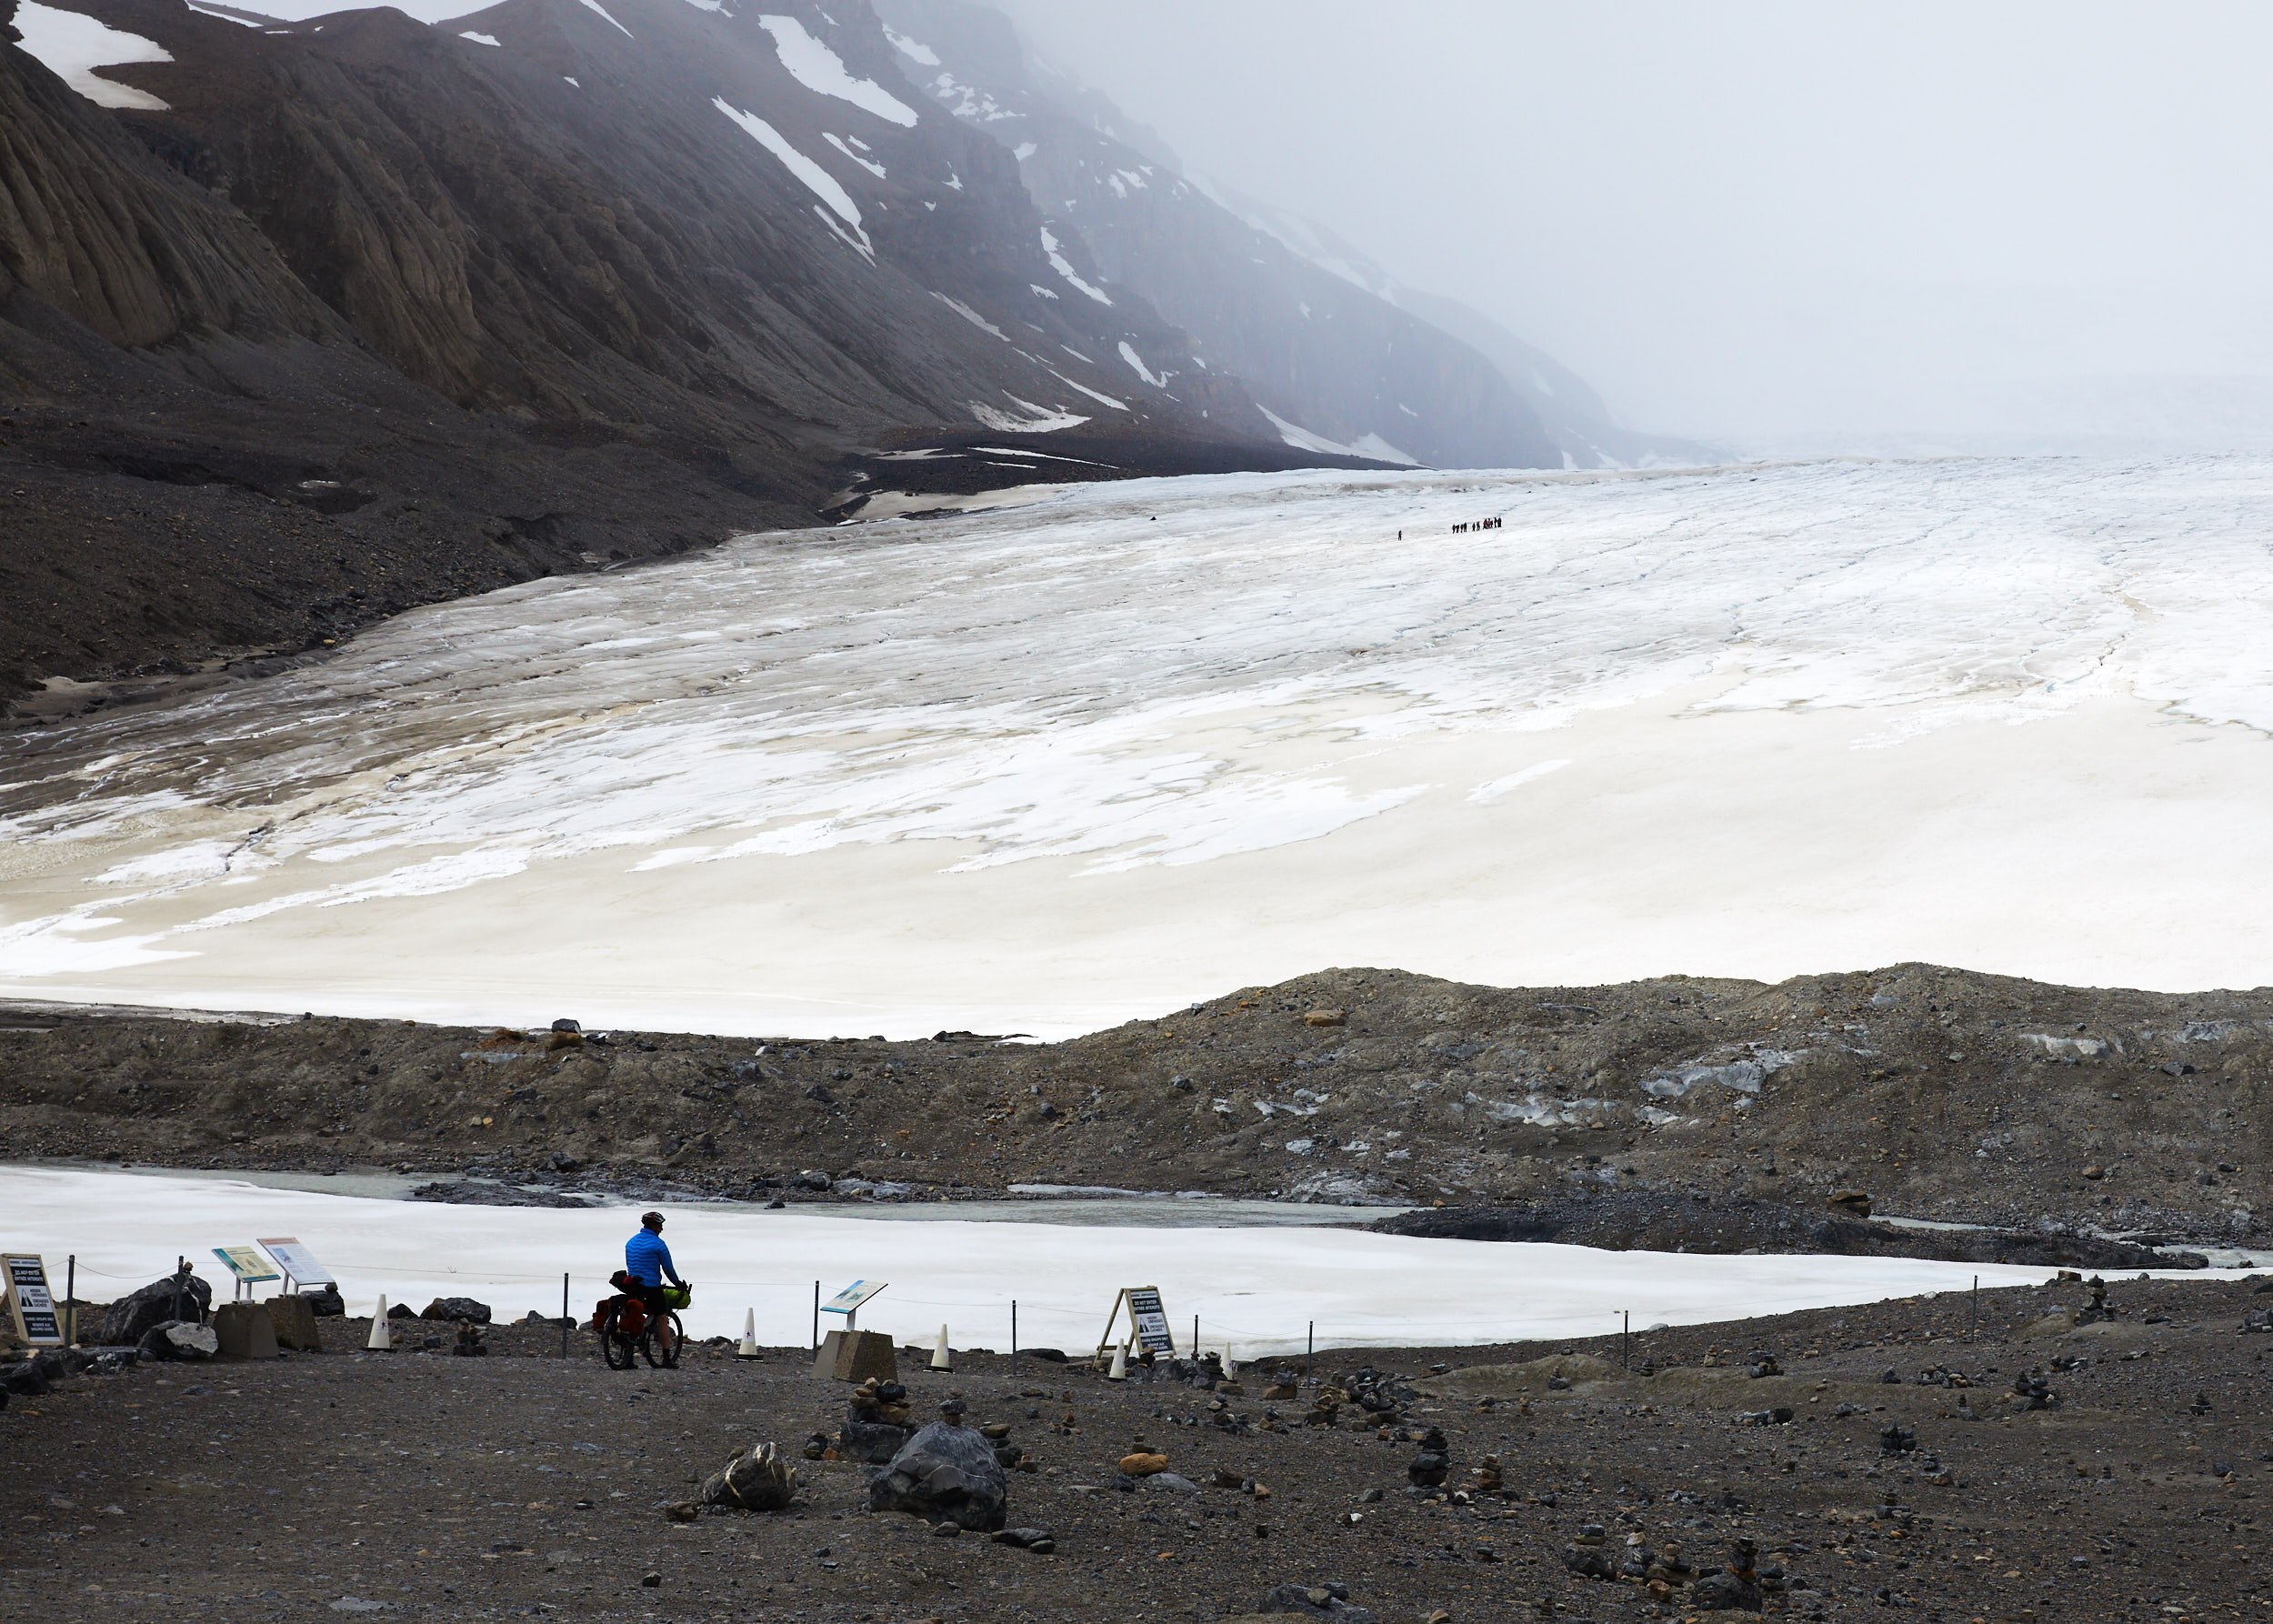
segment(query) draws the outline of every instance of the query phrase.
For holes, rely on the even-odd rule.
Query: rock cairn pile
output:
[[[1652,1554],[1646,1535],[1639,1531],[1626,1533],[1621,1547],[1614,1548],[1603,1524],[1584,1524],[1560,1556],[1565,1569],[1581,1579],[1637,1586],[1660,1605],[1673,1605],[1699,1611],[1764,1611],[1769,1598],[1780,1598],[1797,1586],[1778,1564],[1760,1565],[1758,1546],[1751,1538],[1740,1536],[1732,1540],[1725,1565],[1692,1564],[1678,1543],[1664,1543]]]
[[[888,1462],[908,1441],[915,1430],[905,1386],[899,1382],[871,1378],[854,1390],[847,1398],[847,1415],[835,1447],[837,1457],[878,1465]]]

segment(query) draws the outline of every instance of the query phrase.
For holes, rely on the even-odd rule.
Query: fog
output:
[[[2273,49],[2273,10],[2211,0],[2178,8],[2099,3],[1853,5],[1497,0],[1001,0],[1035,47],[1155,126],[1192,168],[1334,227],[1408,284],[1461,297],[1557,354],[1596,384],[1631,426],[1790,447],[1863,433],[2111,436],[2208,444],[2273,445],[2273,323],[2267,304],[2273,105],[2261,85]]]

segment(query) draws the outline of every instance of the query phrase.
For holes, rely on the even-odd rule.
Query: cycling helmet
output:
[[[648,1229],[658,1229],[664,1222],[664,1215],[653,1210],[641,1214],[640,1221],[643,1227]]]

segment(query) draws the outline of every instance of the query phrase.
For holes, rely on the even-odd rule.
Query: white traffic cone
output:
[[[1126,1379],[1126,1359],[1128,1344],[1125,1342],[1116,1348],[1113,1359],[1106,1379],[1114,1381],[1123,1381]]]
[[[753,1359],[761,1357],[755,1340],[755,1323],[754,1308],[746,1311],[746,1328],[736,1351],[736,1358]]]
[[[951,1371],[953,1368],[952,1354],[948,1338],[948,1328],[944,1323],[940,1328],[936,1344],[930,1361],[930,1369],[941,1371]]]
[[[388,1301],[383,1293],[378,1298],[371,1329],[366,1341],[366,1351],[392,1351],[391,1325],[388,1317]]]

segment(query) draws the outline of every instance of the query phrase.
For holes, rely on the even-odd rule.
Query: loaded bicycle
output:
[[[655,1291],[662,1306],[652,1311],[643,1293],[650,1291],[619,1269],[609,1280],[616,1293],[596,1304],[590,1328],[598,1335],[605,1360],[611,1369],[630,1370],[643,1357],[649,1368],[677,1368],[686,1333],[677,1311],[691,1302],[691,1281]]]

